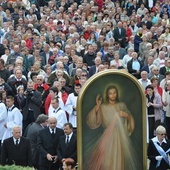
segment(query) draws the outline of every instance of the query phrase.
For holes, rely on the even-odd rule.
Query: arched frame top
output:
[[[140,84],[137,79],[127,72],[123,70],[115,70],[109,69],[111,70],[105,70],[94,75],[86,81],[81,90],[78,97],[77,104],[77,136],[78,150],[77,148],[78,154],[78,164],[79,170],[83,170],[83,160],[84,152],[86,152],[86,142],[85,142],[88,138],[89,133],[87,132],[91,130],[89,130],[86,125],[86,115],[92,108],[95,102],[95,98],[98,93],[103,93],[108,85],[113,84],[117,87],[120,92],[119,94],[120,100],[124,102],[129,105],[129,109],[134,117],[135,121],[135,127],[136,131],[132,136],[132,140],[136,143],[141,141],[140,149],[137,145],[137,150],[139,150],[140,157],[142,162],[142,166],[143,166],[141,170],[147,170],[147,157],[146,122],[146,106],[145,95],[143,90]]]

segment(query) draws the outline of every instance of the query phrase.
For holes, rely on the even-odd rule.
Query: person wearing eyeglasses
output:
[[[160,82],[166,77],[163,75],[159,74],[159,68],[157,66],[153,65],[154,66],[151,66],[150,70],[152,71],[148,74],[148,78],[151,79],[153,77],[157,78],[158,80],[158,84],[160,84]]]
[[[170,168],[169,159],[170,146],[170,142],[166,139],[166,128],[161,125],[156,128],[156,137],[152,138],[149,143],[148,148],[147,154],[150,161],[149,170],[166,170]]]

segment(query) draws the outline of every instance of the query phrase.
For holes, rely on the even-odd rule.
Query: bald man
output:
[[[37,144],[39,153],[39,170],[58,170],[59,168],[59,163],[57,157],[57,150],[59,139],[60,137],[64,135],[64,133],[62,129],[56,128],[57,124],[57,119],[54,117],[50,117],[48,120],[48,128],[43,129],[39,131],[38,140]]]

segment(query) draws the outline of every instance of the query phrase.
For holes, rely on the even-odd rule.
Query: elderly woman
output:
[[[149,127],[149,139],[153,138],[154,136],[154,131],[157,126],[160,125],[161,121],[162,111],[162,105],[161,96],[157,93],[154,92],[154,87],[152,85],[148,85],[146,88],[146,100],[147,112]]]
[[[157,127],[156,132],[156,137],[152,138],[149,143],[148,148],[147,154],[150,161],[149,170],[166,170],[170,168],[169,163],[168,157],[170,149],[170,144],[168,140],[166,138],[166,129],[162,126],[161,125]]]
[[[145,34],[142,38],[142,41],[139,45],[139,49],[140,57],[143,61],[144,55],[145,54],[143,54],[146,49],[147,51],[147,46],[148,42],[147,37]]]
[[[147,63],[148,59],[148,54],[152,55],[153,57],[155,53],[154,52],[152,49],[152,44],[151,43],[147,43],[146,46],[146,50],[142,52],[144,53],[141,54],[142,58],[143,56],[142,60],[146,66],[146,64],[149,64]]]
[[[123,60],[119,59],[119,53],[120,52],[116,51],[114,53],[114,60],[110,61],[110,65],[115,65],[117,69],[118,68],[122,66],[124,69],[125,67],[125,65]]]

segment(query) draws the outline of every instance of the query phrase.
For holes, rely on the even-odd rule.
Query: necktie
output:
[[[69,142],[69,136],[67,136],[66,143],[67,145]]]
[[[54,108],[53,113],[55,113],[55,109]]]
[[[52,130],[52,134],[51,132],[52,137],[53,141],[55,137],[55,133],[53,128]]]
[[[52,133],[54,136],[55,132],[54,134],[54,129],[52,129]]]
[[[19,144],[19,140],[17,138],[16,142],[16,146],[20,145]]]

